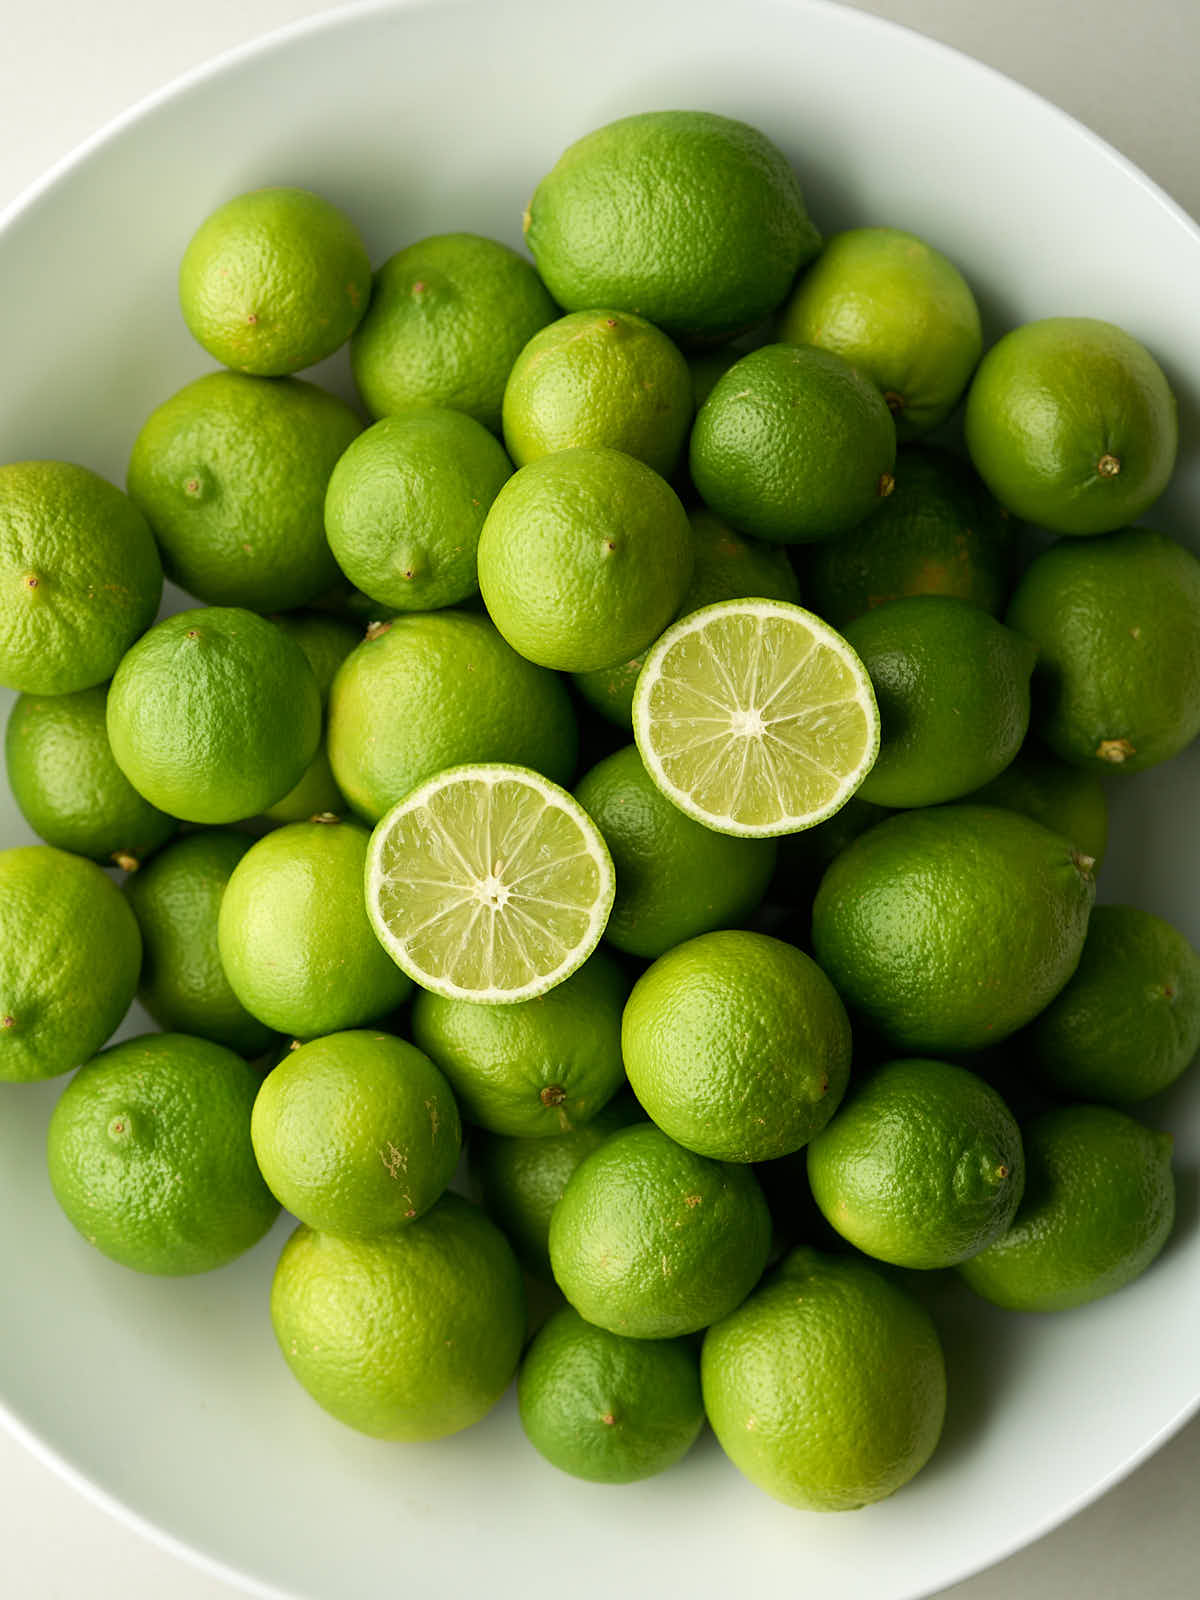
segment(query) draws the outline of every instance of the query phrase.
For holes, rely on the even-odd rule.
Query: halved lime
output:
[[[648,654],[637,682],[634,701],[634,738],[652,780],[677,807],[716,831],[756,838],[800,831],[827,819],[851,797],[875,762],[880,740],[879,714],[869,676],[850,644],[819,618],[795,604],[758,598],[722,602],[695,612],[668,628]]]
[[[569,977],[593,951],[603,932],[614,899],[616,874],[600,831],[572,796],[531,769],[499,763],[452,767],[427,780],[383,816],[372,834],[366,865],[366,905],[376,934],[397,964],[424,988],[442,996],[492,1004],[522,1001],[543,993]]]

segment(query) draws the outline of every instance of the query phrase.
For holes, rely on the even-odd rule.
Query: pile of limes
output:
[[[931,1281],[1025,1312],[1075,1307],[1126,1285],[1152,1263],[1174,1223],[1171,1139],[1127,1110],[1172,1085],[1200,1049],[1200,957],[1182,933],[1143,908],[1093,904],[1107,833],[1105,785],[1175,756],[1200,733],[1200,561],[1167,534],[1136,524],[1165,488],[1177,453],[1176,402],[1153,356],[1117,326],[1053,315],[985,345],[974,295],[955,265],[925,240],[886,226],[819,237],[787,158],[755,128],[703,111],[625,117],[578,140],[536,187],[524,223],[530,254],[466,232],[411,242],[376,270],[352,221],[320,196],[285,187],[238,195],[201,224],[181,263],[181,310],[198,343],[222,365],[162,400],[132,442],[125,494],[83,466],[42,459],[0,466],[0,681],[18,691],[5,738],[8,779],[39,844],[0,852],[0,1081],[73,1075],[49,1119],[49,1181],[84,1239],[124,1266],[165,1276],[214,1269],[260,1240],[283,1205],[298,1220],[274,1271],[270,1310],[284,1360],[320,1404],[350,1426],[389,1440],[435,1439],[482,1418],[514,1378],[527,1437],[555,1467],[598,1482],[633,1482],[677,1463],[708,1422],[735,1465],[779,1500],[816,1510],[861,1506],[899,1489],[935,1451],[948,1398]],[[295,375],[347,344],[360,406]],[[104,1049],[136,994],[161,1029]],[[535,1329],[525,1288],[540,1278],[561,1302]],[[196,603],[156,621],[165,574]]]

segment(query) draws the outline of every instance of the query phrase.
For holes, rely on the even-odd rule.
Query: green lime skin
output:
[[[748,1167],[713,1161],[679,1146],[657,1127],[642,1124],[615,1133],[576,1168],[551,1218],[549,1245],[554,1278],[568,1301],[588,1322],[635,1339],[678,1338],[708,1326],[742,1302],[763,1273],[770,1245],[771,1218],[761,1190]]]
[[[26,821],[46,843],[105,864],[114,863],[130,871],[168,840],[178,826],[176,820],[155,808],[134,790],[114,760],[106,731],[106,686],[101,685],[62,696],[23,695],[13,704],[5,732],[5,765],[14,799]]]
[[[372,823],[426,779],[451,766],[488,761],[530,766],[552,781],[568,785],[575,769],[579,737],[569,696],[560,678],[526,660],[508,645],[487,618],[458,610],[399,617],[373,628],[342,665],[331,688],[328,715],[328,751],[334,777],[355,813]]]
[[[910,233],[888,227],[869,227],[845,231],[829,238],[817,260],[807,269],[780,315],[779,337],[790,343],[815,345],[838,353],[878,386],[893,415],[898,437],[907,440],[924,434],[947,418],[964,391],[982,351],[982,327],[974,296],[959,270],[942,253]]]
[[[315,385],[296,378],[269,379],[219,371],[191,382],[152,412],[135,440],[127,472],[127,491],[154,531],[167,576],[200,601],[213,606],[239,606],[261,612],[284,611],[309,604],[338,581],[339,571],[324,535],[323,510],[326,486],[337,460],[363,427],[358,417],[343,401]]]
[[[913,1478],[930,1459],[939,1441],[946,1408],[945,1362],[937,1333],[927,1312],[911,1295],[863,1260],[796,1248],[749,1301],[706,1332],[701,1354],[701,1381],[706,1413],[723,1451],[752,1483],[787,1505],[814,1511],[851,1510],[884,1499]]]
[[[168,1033],[130,1039],[105,1051],[84,1065],[64,1090],[49,1121],[47,1153],[51,1187],[66,1216],[87,1241],[117,1263],[144,1273],[173,1276],[201,1273],[222,1266],[258,1242],[278,1215],[278,1206],[259,1174],[250,1141],[250,1115],[260,1078],[245,1061],[213,1042]]]
[[[916,595],[889,601],[845,625],[844,634],[871,676],[881,717],[881,743],[878,758],[857,792],[864,801],[893,808],[935,805],[965,796],[999,774],[1015,758],[1025,738],[1030,719],[1030,683],[1037,651],[1030,641],[966,600],[944,595]]]
[[[676,615],[681,617],[710,604],[729,599],[764,598],[799,603],[800,587],[786,551],[776,546],[760,544],[733,531],[702,506],[689,511],[693,557],[692,575]],[[634,690],[645,652],[608,669],[573,674],[573,681],[582,699],[608,721],[632,732]]]
[[[514,1136],[477,1131],[469,1150],[471,1171],[479,1187],[481,1201],[490,1218],[503,1230],[526,1271],[547,1282],[554,1282],[549,1255],[549,1235],[551,1215],[576,1167],[615,1131],[646,1119],[632,1094],[622,1090],[588,1121],[556,1135]]]
[[[1119,1106],[1142,1101],[1168,1087],[1191,1065],[1200,1049],[1200,956],[1184,934],[1162,918],[1132,906],[1106,905],[1094,908],[1079,965],[1069,983],[1032,1024],[1028,1034],[1044,1080],[1058,1095]]]
[[[331,474],[325,502],[325,526],[331,549],[345,576],[371,599],[397,611],[428,611],[458,604],[477,591],[476,552],[482,525],[493,500],[513,469],[496,438],[470,416],[446,408],[413,408],[379,420],[350,445]]]
[[[410,1017],[414,1041],[448,1077],[465,1119],[491,1132],[526,1137],[557,1135],[587,1124],[626,1082],[621,1052],[621,1013],[630,985],[615,960],[599,950],[568,978],[540,996],[513,1004],[491,1004],[452,999],[418,988]]]
[[[601,309],[574,312],[538,331],[517,357],[505,388],[502,414],[505,446],[518,468],[545,454],[580,446],[606,446],[635,456],[667,478],[678,463],[694,412],[690,374],[685,359],[670,339],[651,323],[628,312]]]
[[[972,805],[950,805],[892,815],[854,840],[830,865],[818,889],[811,912],[814,955],[847,1004],[903,1049],[933,1053],[973,1051],[999,1041],[1033,1019],[1060,991],[1077,967],[1096,890],[1091,862],[1062,837],[1018,812]]]
[[[808,1144],[807,1169],[813,1196],[828,1223],[864,1254],[904,1267],[928,1270],[952,1266],[985,1248],[1006,1231],[1019,1204],[1024,1186],[1024,1159],[1019,1127],[996,1090],[966,1068],[939,1061],[915,1059],[887,1062],[853,1090],[829,1124]]]
[[[137,924],[119,889],[96,864],[44,844],[0,851],[0,1082],[31,1082],[68,1072],[96,1053],[115,1030],[133,1000],[143,948]]]
[[[1103,861],[1108,841],[1108,806],[1104,786],[1099,776],[1093,771],[1067,765],[1029,739],[1005,771],[969,795],[971,804],[996,806],[1021,812],[1068,839],[1080,852],[1093,858],[1097,872]]]
[[[660,957],[636,983],[625,1009],[621,1035],[627,1072],[635,1094],[652,1120],[682,1146],[721,1161],[757,1162],[788,1154],[803,1146],[832,1117],[848,1083],[851,1054],[850,1026],[840,999],[824,973],[803,952],[780,940],[755,932],[721,931],[691,939]]]
[[[821,241],[807,214],[799,184],[784,154],[761,132],[743,123],[704,111],[659,111],[623,118],[590,132],[569,147],[534,192],[526,218],[525,240],[552,295],[568,312],[609,306],[641,315],[671,334],[710,339],[731,335],[765,318],[783,301],[798,270],[815,255]]]
[[[504,244],[471,233],[434,235],[393,254],[375,274],[370,305],[350,344],[351,363],[357,388],[369,413],[376,418],[414,406],[444,406],[467,414],[496,434],[500,433],[503,393],[511,368],[530,337],[560,314],[530,262]]]
[[[544,667],[573,672],[597,670],[628,660],[653,642],[676,614],[693,571],[692,545],[687,515],[672,488],[647,465],[624,453],[603,447],[581,447],[540,457],[517,472],[499,493],[485,521],[478,548],[479,586],[490,617],[510,645],[528,659]]]
[[[143,953],[137,996],[149,1015],[167,1032],[185,1033],[221,1044],[247,1058],[266,1051],[276,1036],[274,1030],[250,1015],[237,999],[221,964],[217,940],[218,908],[232,872],[253,842],[249,835],[222,829],[208,829],[179,838],[125,882],[123,891],[141,930]]]
[[[361,1030],[333,1033],[291,1050],[263,1080],[255,1101],[250,1129],[255,1155],[267,1186],[286,1209],[310,1227],[345,1237],[368,1237],[406,1226],[433,1206],[453,1177],[461,1149],[461,1126],[455,1099],[445,1078],[423,1053],[401,1039],[383,1033]]]
[[[788,545],[832,539],[860,524],[893,487],[897,437],[891,415],[877,388],[837,354],[810,346],[772,344],[744,356],[715,385],[696,418],[690,440],[690,468],[695,487],[707,507],[737,530],[752,536]]]
[[[989,1302],[1009,1310],[1046,1312],[1065,1310],[1094,1301],[1132,1282],[1155,1260],[1169,1237],[1175,1218],[1175,1185],[1171,1167],[1172,1137],[1148,1128],[1110,1107],[1082,1104],[1045,1111],[1022,1128],[1027,1167],[1025,1195],[1010,1229],[991,1246],[956,1269],[969,1287]]]
[[[347,341],[366,309],[372,281],[367,249],[353,224],[335,205],[308,190],[282,186],[255,190],[233,197],[208,216],[190,240],[179,267],[179,297],[184,319],[194,338],[218,361],[241,372],[265,376],[288,375],[321,361]]]
[[[37,696],[66,694],[98,685],[111,677],[124,652],[153,621],[161,598],[163,571],[155,539],[140,510],[112,484],[81,466],[37,459],[0,466],[0,590],[5,602],[0,613],[0,685]]]
[[[323,709],[327,706],[330,688],[338,667],[361,640],[364,629],[339,617],[311,612],[298,612],[271,619],[301,647],[314,674]],[[310,820],[317,816],[343,815],[350,809],[334,779],[323,737],[316,754],[293,789],[263,812],[267,822],[279,824]]]
[[[688,1340],[633,1340],[587,1323],[572,1307],[563,1307],[545,1323],[527,1350],[518,1377],[518,1402],[524,1434],[544,1458],[560,1470],[586,1481],[615,1484],[638,1482],[663,1472],[683,1458],[698,1437],[704,1421],[697,1354]]]
[[[965,440],[974,465],[997,499],[1013,514],[1058,534],[1089,535],[1109,532],[1139,518],[1163,492],[1174,466],[1178,442],[1177,402],[1159,365],[1140,343],[1114,324],[1090,318],[1053,317],[1026,324],[1007,334],[984,355],[970,387],[965,414]]]
[[[651,780],[634,745],[630,744],[597,764],[579,782],[574,795],[597,824],[609,848],[617,875],[616,896],[604,934],[609,944],[626,953],[653,960],[684,940],[718,928],[736,926],[758,909],[774,871],[777,847],[773,839],[745,839],[716,833],[678,811]]]
[[[216,825],[251,817],[282,798],[301,777],[317,750],[321,732],[321,702],[315,679],[301,648],[264,618],[239,608],[208,607],[180,612],[155,625],[124,655],[108,692],[107,731],[114,758],[134,788],[158,808],[185,821]]]
[[[895,488],[858,526],[835,539],[807,547],[803,582],[808,606],[837,629],[888,600],[916,594],[952,594],[995,615],[1002,611],[1010,592],[1013,561],[1011,524],[968,463],[950,453],[929,445],[908,445],[898,449],[894,471]]]
[[[1174,757],[1200,733],[1200,562],[1189,550],[1166,535],[1143,528],[1127,528],[1082,542],[1061,541],[1034,558],[1008,606],[1007,624],[1033,640],[1039,652],[1034,681],[1033,731],[1063,760],[1098,771],[1138,772]]]
[[[388,1015],[406,999],[413,986],[376,939],[365,910],[363,887],[369,832],[357,823],[332,820],[290,824],[258,840],[237,864],[223,894],[218,920],[218,945],[223,968],[239,1001],[253,1016],[278,1031],[305,1039],[357,1027]]]
[[[431,1440],[455,1433],[481,1420],[501,1396],[515,1373],[525,1332],[525,1297],[519,1266],[503,1236],[475,1206],[449,1192],[411,1226],[368,1240],[349,1240],[300,1226],[283,1247],[271,1289],[271,1315],[279,1347],[293,1374],[323,1408],[346,1425],[375,1438],[409,1441]]]

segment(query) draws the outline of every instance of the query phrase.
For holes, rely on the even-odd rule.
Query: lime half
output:
[[[396,963],[422,987],[445,997],[495,1004],[522,1001],[545,992],[570,976],[594,950],[606,925],[616,889],[613,863],[600,833],[583,808],[565,791],[530,769],[513,765],[481,764],[449,768],[423,783],[382,818],[372,834],[366,866],[366,904],[375,932]]]
[[[694,612],[668,629],[647,656],[634,691],[634,735],[644,763],[655,783],[679,809],[718,832],[759,837],[801,831],[830,817],[854,794],[877,758],[880,736],[879,714],[867,670],[846,640],[813,614],[789,602],[748,599],[723,602]]]

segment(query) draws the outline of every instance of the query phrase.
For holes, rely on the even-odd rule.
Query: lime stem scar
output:
[[[1106,452],[1098,460],[1096,469],[1099,476],[1107,479],[1118,475],[1121,469],[1120,459],[1114,455]]]

